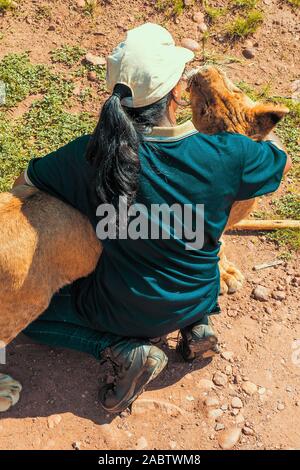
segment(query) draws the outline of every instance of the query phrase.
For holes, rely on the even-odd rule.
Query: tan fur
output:
[[[101,252],[101,247],[88,220],[76,210],[57,199],[28,186],[19,186],[12,193],[0,193],[0,340],[7,344],[23,329],[47,308],[53,294],[63,286],[79,278],[87,275],[95,268]]]
[[[206,66],[201,68],[191,77],[189,86],[193,116],[193,122],[198,131],[207,134],[213,134],[223,131],[238,133],[245,135],[255,140],[263,140],[275,126],[289,111],[286,107],[269,104],[255,103],[230,81],[222,71],[214,67]],[[243,276],[239,270],[225,258],[224,241],[220,254],[221,293],[233,293],[242,285]],[[225,231],[231,228],[234,224],[248,216],[253,210],[255,206],[255,199],[234,203]]]

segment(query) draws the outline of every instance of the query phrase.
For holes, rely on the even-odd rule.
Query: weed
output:
[[[287,0],[287,2],[291,5],[296,7],[300,7],[300,0]]]
[[[159,11],[163,11],[165,12],[167,16],[178,16],[182,14],[185,8],[184,0],[160,0],[156,2],[156,7]]]
[[[227,14],[228,10],[226,8],[218,7],[212,7],[208,6],[204,8],[207,15],[212,23],[216,22],[219,18]]]
[[[253,9],[257,6],[258,2],[258,0],[234,0],[233,4],[234,6],[246,9]]]
[[[0,0],[0,12],[3,11],[10,9],[12,6],[12,0]]]
[[[87,51],[79,46],[64,45],[52,51],[51,52],[50,54],[52,62],[58,62],[68,66],[71,66],[77,63],[83,56],[86,52]]]
[[[229,36],[234,39],[240,38],[244,38],[255,32],[260,24],[263,22],[263,13],[257,10],[252,10],[245,16],[239,16],[231,23],[227,24],[226,29]]]
[[[84,10],[85,13],[92,16],[94,15],[99,5],[98,2],[98,0],[86,0]]]

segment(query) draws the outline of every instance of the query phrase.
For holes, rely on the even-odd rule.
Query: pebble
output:
[[[79,8],[83,8],[87,5],[86,4],[85,0],[76,0],[76,3]]]
[[[49,428],[52,429],[61,422],[62,418],[61,416],[57,414],[58,415],[53,415],[48,417],[47,421],[48,425]]]
[[[141,437],[137,440],[136,447],[137,450],[142,450],[147,448],[148,447],[148,443],[145,437],[143,436]]]
[[[231,402],[231,407],[234,408],[240,409],[243,408],[243,404],[242,400],[238,397],[234,397]]]
[[[227,411],[228,409],[228,405],[227,404],[223,404],[221,407],[221,408],[223,411]]]
[[[81,450],[81,442],[77,441],[76,441],[72,443],[72,446],[74,450]]]
[[[232,373],[232,369],[231,365],[226,365],[225,370],[226,375],[231,375]]]
[[[48,28],[48,31],[55,31],[56,27],[54,24],[50,24]]]
[[[220,431],[225,429],[225,425],[221,423],[216,423],[215,428],[216,431]]]
[[[282,403],[278,403],[277,406],[277,410],[279,411],[283,411],[285,409],[285,405]]]
[[[245,420],[245,419],[243,415],[239,413],[236,417],[235,422],[236,420],[236,424],[242,424]]]
[[[239,410],[235,408],[231,411],[231,415],[233,416],[237,416],[239,414]]]
[[[198,28],[199,32],[204,33],[208,31],[208,28],[206,24],[205,23],[201,23],[197,25],[197,30]]]
[[[213,397],[209,397],[205,399],[204,404],[208,407],[215,407],[219,406],[219,400],[217,398]]]
[[[255,300],[264,301],[268,301],[270,293],[269,289],[266,288],[262,286],[259,285],[255,287],[256,288],[252,291],[252,295]]]
[[[226,360],[230,362],[233,360],[234,354],[232,351],[224,351],[221,353],[221,357]]]
[[[266,390],[264,387],[259,387],[258,389],[258,393],[261,395],[265,394]]]
[[[96,82],[98,80],[97,75],[95,71],[89,71],[87,75],[88,80],[94,82]]]
[[[249,381],[245,381],[242,385],[242,390],[248,395],[253,395],[257,390],[257,386],[253,383]]]
[[[181,42],[182,47],[184,47],[194,52],[200,50],[200,46],[198,42],[190,38],[183,38]]]
[[[106,65],[106,59],[102,57],[95,55],[89,52],[85,55],[85,61],[90,64],[96,66],[101,66]]]
[[[251,428],[247,426],[244,426],[242,430],[243,434],[248,435],[252,435],[254,434],[254,430]]]
[[[281,301],[286,299],[286,293],[282,291],[275,291],[272,293],[272,297],[276,300],[277,300]]]
[[[215,388],[214,385],[214,383],[210,380],[206,379],[202,379],[197,383],[197,387],[202,388],[200,389],[208,391]]]
[[[236,427],[233,427],[221,433],[220,434],[218,438],[218,442],[221,448],[225,450],[227,450],[231,449],[239,442],[241,435],[241,429]]]
[[[249,48],[244,48],[242,52],[243,56],[247,59],[253,59],[255,56],[255,54],[253,50]]]
[[[215,384],[219,386],[225,386],[227,384],[228,380],[227,376],[223,373],[219,371],[218,371],[214,374],[213,379],[214,384]]]
[[[204,14],[201,12],[197,12],[195,13],[194,13],[193,17],[193,21],[196,23],[200,24],[204,22]]]
[[[272,315],[273,313],[273,309],[271,307],[267,306],[264,307],[265,312],[269,315]]]
[[[223,413],[222,409],[218,408],[219,409],[209,409],[208,413],[207,414],[208,418],[210,418],[216,420],[222,416],[223,414]]]

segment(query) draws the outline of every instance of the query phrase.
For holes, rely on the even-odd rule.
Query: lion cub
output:
[[[232,83],[220,69],[210,66],[203,66],[190,74],[188,87],[190,92],[191,103],[194,125],[199,132],[207,134],[213,134],[224,131],[243,134],[255,140],[263,140],[289,111],[285,106],[278,106],[270,104],[255,103],[244,93]],[[220,255],[221,293],[233,293],[241,287],[244,279],[242,274],[226,257],[223,242]],[[253,211],[256,199],[234,202],[225,231],[231,228],[234,224],[248,216]]]

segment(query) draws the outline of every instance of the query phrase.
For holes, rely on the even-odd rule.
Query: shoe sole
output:
[[[146,386],[160,374],[167,364],[169,359],[165,356],[154,368],[148,364],[149,358],[147,360],[139,375],[137,376],[136,380],[132,385],[128,392],[123,399],[117,405],[112,408],[107,407],[104,405],[106,393],[110,390],[112,386],[110,384],[106,385],[100,389],[99,394],[99,400],[102,407],[105,411],[112,413],[120,413],[128,408],[138,397],[144,390]]]
[[[190,362],[196,359],[202,360],[214,357],[215,355],[221,353],[218,344],[218,338],[214,335],[209,336],[209,337],[201,339],[197,341],[192,341],[188,343],[182,339],[179,344],[178,350],[182,356],[185,361]]]

